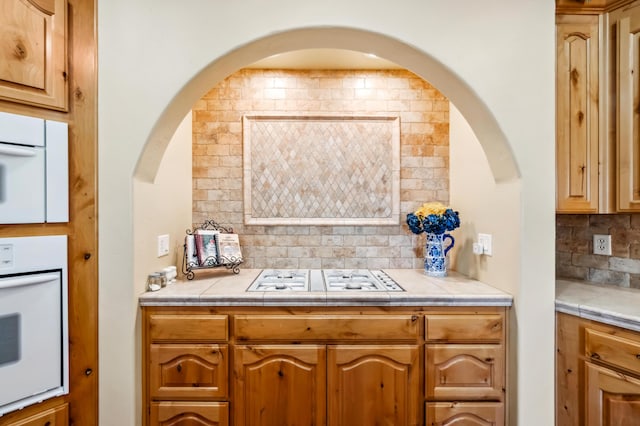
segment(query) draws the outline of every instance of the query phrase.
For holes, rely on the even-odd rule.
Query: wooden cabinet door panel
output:
[[[597,16],[559,16],[557,24],[557,72],[556,99],[557,107],[556,170],[556,207],[558,212],[597,212],[599,207],[599,76],[599,21]]]
[[[328,347],[327,354],[328,424],[332,426],[357,425],[414,425],[419,424],[418,402],[420,397],[419,364],[419,347],[410,345],[365,345],[361,346],[337,345]]]
[[[326,351],[324,345],[249,345],[234,347],[234,425],[241,426],[324,425],[326,418]]]
[[[431,426],[504,426],[504,405],[501,403],[492,403],[488,402],[478,403],[473,403],[442,402],[438,403],[426,403],[426,425]]]
[[[586,391],[587,395],[586,406],[586,426],[637,426],[640,422],[640,380],[636,379],[590,363],[586,363]]]
[[[150,409],[150,426],[228,426],[229,422],[228,409],[228,403],[184,402],[161,402],[159,403],[152,403]]]
[[[150,361],[149,370],[150,396],[154,399],[200,399],[225,398],[228,394],[228,345],[189,345],[151,344],[150,349]]]
[[[425,372],[426,398],[430,400],[503,400],[504,392],[504,353],[502,345],[439,345],[427,345],[425,356]]]
[[[640,102],[640,10],[631,7],[626,15],[616,23],[617,56],[617,79],[616,83],[617,91],[616,101],[617,105],[617,182],[618,186],[617,197],[617,211],[640,211],[640,116],[638,112],[638,106]]]
[[[66,60],[67,50],[67,0],[1,0],[0,5],[0,98],[29,104],[45,106],[60,110],[67,110],[67,65]]]

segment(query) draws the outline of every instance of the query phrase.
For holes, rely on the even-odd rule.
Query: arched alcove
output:
[[[261,59],[280,53],[302,49],[323,48],[344,49],[371,53],[402,66],[431,83],[454,103],[471,126],[483,149],[496,182],[513,180],[519,176],[518,168],[509,143],[491,112],[485,104],[469,86],[448,68],[428,54],[402,42],[382,34],[352,28],[319,27],[292,30],[269,35],[246,44],[213,61],[190,80],[163,111],[147,140],[136,167],[135,178],[147,182],[153,181],[165,150],[178,125],[195,102],[213,86],[237,70]]]

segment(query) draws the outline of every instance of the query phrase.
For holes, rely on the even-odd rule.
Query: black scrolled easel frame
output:
[[[231,270],[234,274],[238,274],[240,270],[239,264],[243,263],[243,258],[229,257],[218,254],[218,257],[208,257],[201,263],[191,262],[188,258],[187,245],[185,240],[184,248],[184,252],[182,270],[188,280],[194,279],[195,275],[194,271],[219,268],[225,268]],[[233,229],[230,227],[226,227],[219,224],[212,220],[207,220],[199,226],[186,230],[186,235],[193,235],[199,230],[215,230],[221,233],[233,233]]]

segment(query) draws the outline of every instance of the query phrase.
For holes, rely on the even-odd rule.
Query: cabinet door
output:
[[[160,403],[152,403],[150,409],[150,426],[228,426],[228,403],[184,402],[162,402]]]
[[[426,398],[430,400],[503,400],[505,379],[504,364],[504,351],[502,345],[469,345],[437,344],[439,345],[427,345],[425,357],[425,372]]]
[[[636,379],[590,363],[586,363],[586,426],[634,426],[640,424],[640,380]]]
[[[599,176],[598,172],[599,152],[599,82],[599,61],[598,16],[557,16],[557,71],[556,99],[557,105],[556,172],[556,208],[558,212],[597,212],[599,197]]]
[[[504,405],[501,403],[472,403],[443,402],[439,403],[426,403],[426,425],[431,426],[504,426]]]
[[[327,348],[328,424],[333,426],[356,425],[419,425],[420,394],[419,365],[419,347],[406,345],[365,345],[361,346],[337,345]]]
[[[201,399],[224,398],[228,396],[228,345],[207,344],[203,345],[151,344],[149,358],[149,391],[152,399],[169,399],[180,398]]]
[[[640,211],[640,116],[639,112],[640,96],[640,9],[636,7],[629,10],[616,24],[617,53],[617,114],[617,182],[618,186],[617,203],[617,211]]]
[[[326,350],[324,345],[250,345],[234,347],[234,424],[240,426],[324,425],[326,420]]]
[[[0,5],[0,98],[30,104],[44,106],[60,110],[67,110],[67,68],[66,59],[67,31],[66,26],[67,0],[1,0]]]

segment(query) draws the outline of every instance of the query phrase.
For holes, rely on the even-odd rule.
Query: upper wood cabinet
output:
[[[0,99],[66,111],[68,107],[67,56],[67,0],[1,0],[0,5]]]
[[[557,19],[557,76],[556,167],[556,208],[559,213],[594,213],[598,211],[599,205],[599,68],[600,61],[599,17],[591,15],[559,15]]]
[[[614,16],[616,35],[615,43],[617,64],[616,99],[617,118],[616,123],[617,175],[617,210],[622,212],[631,211],[640,211],[640,63],[640,2],[635,2],[634,6],[623,10],[618,16]]]

